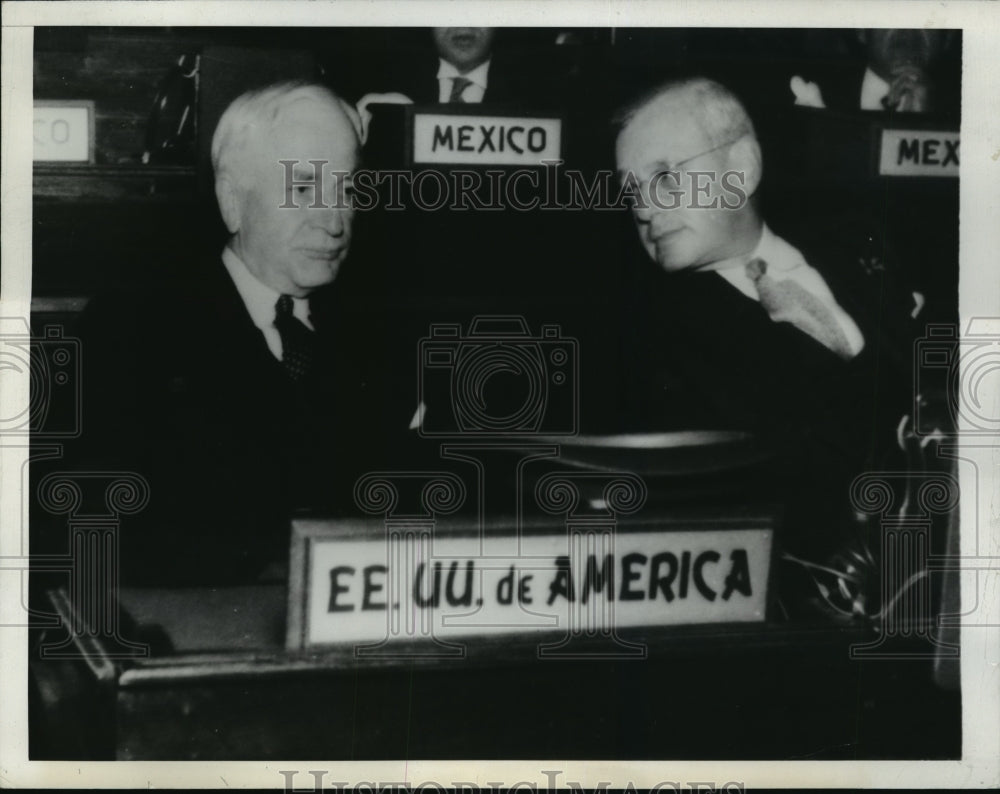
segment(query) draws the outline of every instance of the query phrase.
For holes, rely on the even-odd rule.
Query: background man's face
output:
[[[350,189],[345,190],[344,178],[335,181],[330,172],[350,173],[357,167],[357,139],[352,125],[341,109],[332,103],[303,99],[285,108],[278,122],[269,130],[262,130],[257,145],[249,147],[246,181],[239,200],[239,226],[234,239],[234,249],[255,276],[281,293],[300,297],[334,280],[349,250],[353,212],[350,208]],[[322,197],[312,185],[286,188],[285,171],[279,160],[297,160],[299,164],[294,171],[296,180],[311,179],[313,172],[309,160],[323,160]],[[327,208],[311,208],[318,197]],[[280,207],[294,202],[298,208]]]
[[[616,146],[617,168],[624,179],[632,174],[642,187],[642,200],[646,207],[636,206],[633,211],[642,244],[651,258],[669,272],[707,265],[742,253],[736,235],[738,210],[722,208],[722,202],[735,203],[735,195],[721,190],[720,179],[730,168],[727,146],[704,153],[723,141],[715,141],[700,124],[700,109],[686,98],[667,95],[641,109],[619,135]],[[678,177],[668,179],[664,174],[679,164]],[[709,189],[696,194],[691,187],[696,183]],[[650,194],[651,185],[658,185],[656,196],[657,205]],[[696,176],[694,172],[707,172],[711,175]],[[714,202],[716,209],[704,208]]]
[[[449,28],[433,28],[433,35],[439,56],[453,65],[461,72],[465,73],[475,68],[490,58],[495,29],[490,28],[451,27]]]

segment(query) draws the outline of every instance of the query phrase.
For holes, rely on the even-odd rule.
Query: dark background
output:
[[[89,297],[110,287],[173,278],[191,259],[190,250],[221,246],[224,234],[215,208],[207,152],[214,124],[226,103],[249,86],[289,77],[319,77],[352,101],[367,91],[392,87],[392,75],[411,62],[434,57],[426,29],[99,28],[36,28],[33,96],[37,99],[93,99],[96,105],[96,163],[91,166],[35,166],[33,228],[35,297]],[[900,267],[927,296],[937,318],[953,319],[957,292],[957,180],[879,179],[871,174],[869,145],[861,126],[833,112],[821,118],[794,108],[788,81],[794,73],[818,78],[855,69],[864,56],[854,30],[640,29],[501,29],[495,45],[531,73],[554,75],[553,108],[567,114],[567,139],[577,141],[575,165],[588,169],[613,168],[613,138],[608,119],[614,108],[668,77],[700,72],[721,80],[742,96],[754,118],[765,153],[764,211],[774,229],[793,239],[804,223],[870,235],[874,251],[891,248]],[[473,250],[439,254],[443,234],[437,232],[431,249],[405,259],[427,264],[416,279],[404,268],[386,271],[380,265],[401,252],[364,245],[365,218],[358,221],[359,241],[345,274],[373,293],[400,292],[409,295],[423,283],[426,294],[525,296],[523,276],[548,298],[573,295],[584,301],[601,299],[632,262],[636,237],[620,213],[578,213],[511,231],[508,213]],[[197,104],[196,125],[180,142],[158,150],[186,100]],[[199,95],[177,75],[178,59],[200,56]],[[960,32],[944,64],[954,97],[959,95]],[[516,249],[496,244],[519,232],[524,238]],[[167,96],[166,109],[153,115],[156,97]],[[957,127],[956,112],[934,120]],[[150,162],[142,163],[145,149],[152,148]]]

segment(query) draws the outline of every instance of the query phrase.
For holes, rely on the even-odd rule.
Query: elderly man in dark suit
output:
[[[620,178],[635,185],[633,215],[643,249],[658,267],[645,273],[641,295],[646,322],[634,338],[632,367],[643,381],[632,408],[647,425],[693,425],[750,430],[771,440],[779,449],[779,487],[799,524],[799,539],[820,552],[829,551],[833,525],[847,509],[847,486],[854,475],[874,464],[907,406],[908,308],[895,294],[888,272],[865,272],[855,252],[833,238],[800,249],[775,234],[765,223],[756,193],[765,171],[754,127],[743,106],[726,87],[702,77],[666,84],[621,113],[616,152]]]
[[[138,472],[148,479],[152,498],[146,511],[122,525],[122,579],[136,583],[249,581],[288,553],[290,512],[297,506],[349,508],[352,482],[372,442],[383,394],[372,384],[371,369],[358,345],[368,334],[336,293],[325,288],[334,282],[350,249],[354,216],[349,197],[350,177],[359,160],[358,120],[354,109],[321,85],[285,83],[241,95],[223,114],[213,139],[212,153],[217,201],[231,237],[221,254],[207,258],[196,278],[169,287],[96,299],[82,318],[80,332],[85,358],[84,435],[71,458],[80,469],[108,468]]]

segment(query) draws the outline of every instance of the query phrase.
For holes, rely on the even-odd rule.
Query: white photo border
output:
[[[990,334],[1000,334],[1000,97],[1000,17],[995,4],[984,2],[806,2],[793,0],[747,3],[738,0],[646,3],[630,0],[522,2],[375,2],[356,0],[333,2],[191,2],[4,2],[2,12],[2,297],[0,317],[30,316],[32,143],[31,127],[33,26],[312,26],[422,26],[456,22],[507,26],[818,27],[904,27],[959,28],[963,29],[962,158],[960,182],[960,313],[963,329],[971,318],[990,318]],[[607,780],[614,787],[651,787],[663,781],[736,780],[750,787],[994,787],[1000,784],[1000,529],[996,510],[1000,446],[982,441],[962,445],[962,456],[975,462],[982,479],[976,483],[969,467],[961,467],[963,494],[978,494],[978,501],[962,499],[962,556],[980,556],[984,564],[977,593],[963,581],[962,605],[986,598],[978,607],[985,626],[962,631],[962,759],[954,761],[730,762],[636,761],[541,761],[227,762],[30,762],[27,741],[27,629],[0,629],[0,784],[11,787],[137,787],[284,788],[281,770],[302,769],[296,784],[311,786],[306,770],[325,769],[329,781],[436,781],[442,784],[532,781],[544,789],[549,781],[543,770],[561,769],[560,784],[577,780],[587,789]],[[27,443],[0,442],[0,562],[25,550],[21,473],[28,454]],[[0,625],[5,624],[21,604],[20,577],[4,576],[0,564]],[[16,406],[28,404],[28,379],[4,375],[1,399]],[[972,531],[980,517],[978,548]]]

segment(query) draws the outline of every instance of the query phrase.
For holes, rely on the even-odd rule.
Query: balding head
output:
[[[752,249],[759,238],[761,224],[753,198],[763,172],[760,151],[751,120],[739,100],[725,86],[705,78],[694,78],[665,84],[640,99],[615,117],[620,129],[616,145],[617,168],[624,179],[633,179],[642,187],[634,212],[644,248],[667,271],[707,267]]]
[[[307,83],[282,83],[243,94],[226,109],[213,136],[212,149],[216,194],[222,216],[232,236],[229,246],[258,280],[282,294],[303,296],[334,279],[348,250],[353,214],[344,192],[359,161],[360,124],[356,111],[324,86]],[[284,164],[293,163],[292,185]]]

